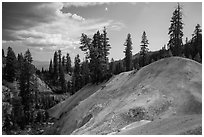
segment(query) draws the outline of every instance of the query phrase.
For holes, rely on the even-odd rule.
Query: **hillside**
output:
[[[137,71],[125,72],[115,76],[105,83],[98,85],[88,85],[80,90],[71,97],[50,109],[49,113],[56,121],[53,127],[44,134],[201,134],[202,122],[202,65],[194,61],[178,57],[172,57],[159,60]]]

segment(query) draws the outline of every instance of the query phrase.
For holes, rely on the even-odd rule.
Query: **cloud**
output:
[[[64,13],[60,10],[65,6],[69,6],[73,5],[78,6],[87,6],[101,4],[103,3],[3,3],[2,12],[3,10],[3,38],[4,44],[14,42],[11,44],[16,43],[41,51],[51,51],[59,49],[64,50],[71,49],[75,49],[79,44],[80,37],[82,33],[86,33],[87,35],[91,35],[97,31],[102,29],[105,25],[109,30],[115,30],[117,31],[124,27],[123,23],[110,20],[106,20],[98,18],[99,19],[86,19],[76,14]]]
[[[79,7],[85,7],[99,5],[106,4],[110,4],[107,2],[70,2],[66,3],[62,3],[64,4],[64,7],[72,7],[70,6]]]
[[[73,13],[72,18],[80,21],[84,21],[85,19],[82,17],[76,14],[74,14]]]

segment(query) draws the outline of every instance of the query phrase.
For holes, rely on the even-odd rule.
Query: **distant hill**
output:
[[[118,74],[114,76],[108,81],[97,85],[95,84],[90,84],[84,87],[69,98],[53,107],[49,111],[50,116],[57,120],[51,129],[47,131],[47,134],[95,134],[93,135],[100,134],[100,135],[107,134],[153,134],[161,134],[165,135],[170,134],[202,134],[202,66],[201,64],[189,59],[178,57],[172,57],[168,58],[165,58],[150,64],[140,69],[139,71],[135,70]]]
[[[33,61],[33,66],[34,64],[36,68],[40,70],[43,68],[45,69],[43,70],[48,70],[49,68],[49,62],[41,61]]]

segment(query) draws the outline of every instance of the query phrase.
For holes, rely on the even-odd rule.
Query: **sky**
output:
[[[128,33],[130,32],[133,44],[133,54],[140,52],[140,44],[143,31],[145,31],[147,35],[147,39],[149,40],[149,49],[152,51],[159,50],[165,44],[167,44],[169,39],[168,30],[173,12],[177,6],[177,3],[173,2],[129,2],[111,2],[107,3],[93,2],[85,2],[49,3],[29,2],[25,3],[21,2],[15,3],[9,2],[2,2],[2,48],[7,52],[8,45],[17,53],[24,53],[28,49],[30,50],[34,60],[39,61],[45,61],[49,62],[53,57],[55,51],[61,49],[64,56],[68,52],[73,60],[78,53],[83,61],[85,54],[79,49],[80,43],[80,38],[82,33],[87,34],[91,39],[94,33],[98,30],[102,31],[103,27],[106,27],[111,47],[109,59],[113,58],[115,60],[124,58],[124,44]],[[184,26],[183,33],[184,31],[183,42],[184,42],[186,38],[190,39],[197,23],[202,26],[202,2],[181,2],[180,4],[182,8]]]

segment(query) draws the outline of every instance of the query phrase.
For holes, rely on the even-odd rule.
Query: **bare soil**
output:
[[[52,129],[59,134],[95,134],[93,135],[102,134],[201,134],[202,124],[202,65],[194,61],[178,57],[172,57],[170,58],[165,58],[146,66],[138,71],[134,70],[129,72],[122,73],[111,78],[108,82],[97,85],[88,85],[66,100],[50,109],[49,113],[56,121]]]

